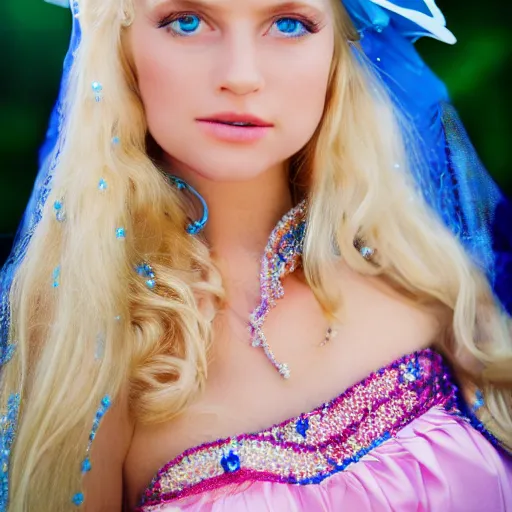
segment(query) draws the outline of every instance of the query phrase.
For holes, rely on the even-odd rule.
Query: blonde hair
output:
[[[52,194],[11,289],[11,338],[17,340],[18,351],[2,373],[3,404],[13,390],[22,391],[21,422],[11,458],[11,510],[68,510],[72,496],[81,485],[80,469],[95,413],[104,395],[115,397],[129,380],[131,413],[139,421],[149,423],[164,421],[179,413],[205,386],[212,320],[223,299],[222,279],[212,263],[206,245],[185,233],[186,207],[146,152],[147,128],[135,77],[121,40],[133,14],[132,0],[81,0],[82,38],[72,73],[64,132],[65,140],[55,174]],[[489,412],[506,443],[512,444],[511,393],[512,375],[509,319],[496,306],[487,282],[452,235],[430,211],[409,181],[400,130],[389,99],[365,64],[356,43],[345,43],[357,37],[340,4],[336,1],[337,40],[325,116],[313,138],[294,160],[297,174],[307,177],[309,214],[304,256],[305,276],[328,315],[339,307],[339,295],[328,286],[334,266],[333,241],[346,263],[361,274],[380,275],[414,300],[444,305],[453,320],[440,348],[454,363],[460,374],[483,388]],[[133,269],[143,260],[150,261],[158,277],[157,289],[150,291]],[[376,266],[362,259],[352,243],[359,236],[378,249]],[[57,223],[50,208],[54,200],[64,198],[67,222]],[[100,77],[106,94],[98,106],[89,85]],[[481,365],[475,368],[462,364],[462,354],[468,353]],[[51,275],[55,267],[60,266],[59,287],[52,291]],[[103,358],[95,358],[98,335],[104,340]],[[118,240],[114,234],[119,227],[126,229],[126,240]],[[101,178],[108,182],[108,190],[97,190]],[[111,139],[119,136],[120,144],[113,149]]]

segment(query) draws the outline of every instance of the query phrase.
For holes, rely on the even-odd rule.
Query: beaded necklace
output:
[[[263,325],[271,309],[275,307],[278,299],[284,297],[283,279],[301,266],[302,262],[303,245],[306,226],[306,201],[302,201],[282,218],[271,233],[261,261],[260,286],[260,302],[250,315],[249,328],[252,346],[256,348],[261,348],[270,362],[284,379],[290,379],[291,373],[288,363],[278,362],[269,344],[263,331]],[[336,334],[330,325],[320,345],[324,345]]]

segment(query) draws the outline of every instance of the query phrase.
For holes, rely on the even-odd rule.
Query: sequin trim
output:
[[[456,411],[456,388],[451,382],[448,370],[439,354],[429,349],[405,357],[374,373],[333,400],[310,412],[254,434],[236,436],[190,449],[164,466],[158,473],[144,494],[139,512],[149,512],[150,508],[172,500],[231,483],[260,480],[304,485],[317,483],[345,469],[388,439],[396,435],[398,431],[434,406],[441,406],[451,411]]]
[[[11,449],[13,444],[16,432],[21,396],[17,393],[12,393],[8,399],[6,412],[0,418],[0,511],[7,511],[9,495],[9,461]]]

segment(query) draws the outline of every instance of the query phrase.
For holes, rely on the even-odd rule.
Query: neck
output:
[[[245,256],[259,260],[272,230],[283,215],[292,208],[293,204],[290,190],[287,166],[283,164],[267,170],[249,181],[213,181],[192,170],[173,164],[172,173],[184,180],[198,191],[206,201],[209,209],[209,218],[203,234],[205,236],[215,258],[227,259],[231,257],[241,257]]]

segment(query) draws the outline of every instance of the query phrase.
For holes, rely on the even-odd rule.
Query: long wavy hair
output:
[[[4,405],[12,391],[20,390],[22,398],[20,423],[11,458],[11,511],[41,510],[57,512],[69,510],[72,496],[81,485],[81,468],[93,419],[104,394],[115,398],[128,382],[131,413],[136,421],[150,423],[165,421],[180,413],[205,386],[213,319],[224,299],[221,277],[212,262],[207,245],[185,233],[186,206],[148,153],[146,121],[132,65],[123,41],[134,14],[133,0],[80,0],[82,38],[71,76],[66,106],[65,139],[47,207],[11,289],[11,337],[17,341],[18,351],[2,373],[1,396]],[[312,140],[291,160],[291,177],[303,186],[310,207],[303,262],[306,278],[325,311],[333,315],[341,305],[337,291],[329,286],[339,256],[358,273],[381,276],[408,297],[422,303],[440,305],[450,319],[437,347],[451,360],[460,378],[484,390],[487,418],[505,443],[512,444],[512,352],[510,320],[498,307],[487,282],[460,245],[416,191],[409,177],[402,135],[404,127],[382,87],[372,73],[357,42],[357,35],[339,0],[332,0],[336,25],[335,49],[324,117]],[[157,287],[150,291],[133,269],[142,261],[150,261],[158,277]],[[360,236],[379,251],[373,264],[361,258],[353,243]],[[107,93],[99,106],[91,96],[90,84],[100,76]],[[64,197],[67,222],[57,223],[50,205]],[[60,268],[59,287],[52,288],[52,271]],[[99,337],[104,342],[102,358],[95,355]],[[128,236],[122,241],[114,235],[121,226]],[[97,190],[101,178],[109,184],[107,190]],[[112,137],[119,137],[119,145],[112,147]]]

